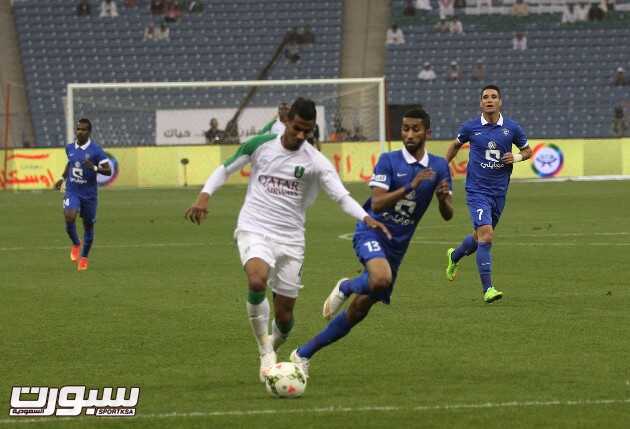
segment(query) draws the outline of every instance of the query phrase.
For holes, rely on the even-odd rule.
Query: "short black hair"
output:
[[[430,115],[421,107],[414,107],[404,113],[403,118],[410,118],[421,119],[424,125],[425,129],[430,129],[430,121],[431,123]]]
[[[501,98],[501,92],[500,88],[496,85],[490,84],[492,85],[487,85],[482,89],[480,95],[480,99],[483,95],[483,92],[488,89],[495,90],[497,91],[499,98]]]
[[[82,118],[78,120],[78,123],[87,124],[88,128],[88,129],[91,133],[92,127],[92,125],[90,120],[86,118]]]
[[[315,104],[312,100],[299,97],[292,104],[288,113],[288,118],[293,119],[296,114],[306,121],[315,120],[316,118],[316,111]]]

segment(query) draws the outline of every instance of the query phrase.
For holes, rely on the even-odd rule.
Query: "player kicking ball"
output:
[[[239,147],[236,153],[212,173],[193,205],[186,212],[186,218],[199,225],[207,215],[210,196],[225,183],[229,175],[239,170],[249,162],[252,166],[246,196],[238,218],[235,234],[242,264],[248,281],[248,290],[246,306],[247,315],[258,346],[260,361],[259,379],[263,383],[265,374],[276,362],[276,350],[287,338],[294,324],[293,310],[300,290],[303,286],[301,280],[305,243],[305,210],[315,201],[320,187],[348,214],[365,223],[366,230],[377,230],[384,238],[390,233],[382,223],[375,220],[350,196],[329,160],[304,140],[312,131],[316,122],[316,111],[314,101],[298,98],[289,109],[285,131],[282,135],[266,134],[255,136]],[[270,306],[265,293],[269,283],[273,292],[274,316],[270,335],[269,330]]]
[[[392,239],[388,239],[381,230],[373,229],[358,221],[353,238],[353,246],[358,259],[365,268],[361,274],[353,278],[342,278],[335,286],[323,305],[323,317],[331,321],[326,327],[309,341],[292,352],[290,359],[301,366],[308,373],[309,361],[318,350],[331,344],[343,337],[366,317],[372,306],[378,302],[389,304],[397,273],[417,226],[435,195],[438,201],[440,214],[444,220],[451,220],[453,213],[450,170],[445,159],[428,153],[426,149],[426,140],[430,135],[430,116],[423,110],[418,108],[406,112],[402,121],[402,134],[404,149],[382,154],[376,166],[370,184],[373,193],[364,206],[369,215],[382,223],[391,231]],[[348,308],[335,316],[350,296],[354,296]]]
[[[65,150],[68,160],[61,179],[55,183],[55,189],[60,190],[64,189],[63,206],[67,233],[72,243],[70,259],[77,264],[77,271],[84,271],[88,269],[88,256],[94,240],[94,225],[96,221],[96,212],[98,204],[98,195],[97,174],[111,176],[112,172],[109,160],[101,147],[90,138],[92,127],[91,122],[87,119],[80,119],[77,124],[75,132],[76,140],[66,145]],[[82,247],[76,229],[76,218],[79,213],[83,220],[84,232],[84,238]]]

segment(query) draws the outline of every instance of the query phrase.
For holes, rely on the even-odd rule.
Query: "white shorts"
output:
[[[268,279],[268,284],[274,293],[291,298],[297,298],[300,290],[303,286],[301,281],[303,261],[303,248],[289,246],[275,242],[274,240],[257,233],[237,230],[235,234],[240,256],[241,262],[243,266],[252,258],[259,258],[266,262],[271,268]]]

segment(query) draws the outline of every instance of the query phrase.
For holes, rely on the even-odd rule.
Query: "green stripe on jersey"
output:
[[[274,119],[273,119],[265,125],[263,127],[260,132],[261,133],[265,133],[269,132],[276,121],[275,117]]]
[[[227,168],[230,165],[236,161],[239,157],[252,155],[256,150],[259,147],[263,144],[276,138],[276,134],[266,134],[262,135],[256,135],[251,138],[244,143],[240,145],[236,153],[225,161],[223,165]]]

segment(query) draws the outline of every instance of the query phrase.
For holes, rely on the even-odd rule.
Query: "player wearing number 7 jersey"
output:
[[[386,225],[393,238],[388,240],[381,231],[368,228],[364,222],[358,222],[353,237],[353,244],[356,255],[365,268],[361,274],[351,279],[340,279],[324,303],[323,317],[330,320],[350,296],[354,297],[347,310],[340,313],[329,323],[325,329],[291,354],[291,360],[301,365],[307,371],[310,358],[320,349],[342,338],[357,324],[364,319],[373,305],[380,301],[388,305],[399,267],[418,224],[436,194],[441,215],[446,220],[452,219],[453,213],[450,170],[445,159],[428,153],[424,144],[430,133],[430,116],[420,108],[407,111],[403,118],[401,131],[404,144],[404,149],[382,154],[374,169],[374,173],[369,185],[372,190],[371,198],[363,206],[370,216]]]
[[[457,248],[452,248],[447,251],[448,264],[446,270],[446,275],[449,281],[454,280],[458,269],[458,264],[461,258],[476,252],[476,261],[482,285],[484,302],[490,303],[500,299],[504,294],[493,287],[491,278],[492,268],[491,249],[494,231],[503,210],[513,164],[530,158],[532,154],[525,134],[519,124],[501,115],[501,92],[497,86],[491,85],[482,88],[480,99],[480,107],[482,115],[463,124],[456,139],[448,149],[446,158],[449,163],[456,155],[463,144],[469,142],[470,148],[466,182],[467,203],[474,228],[473,234],[467,236]],[[512,145],[516,145],[520,151],[517,155],[512,153]]]

